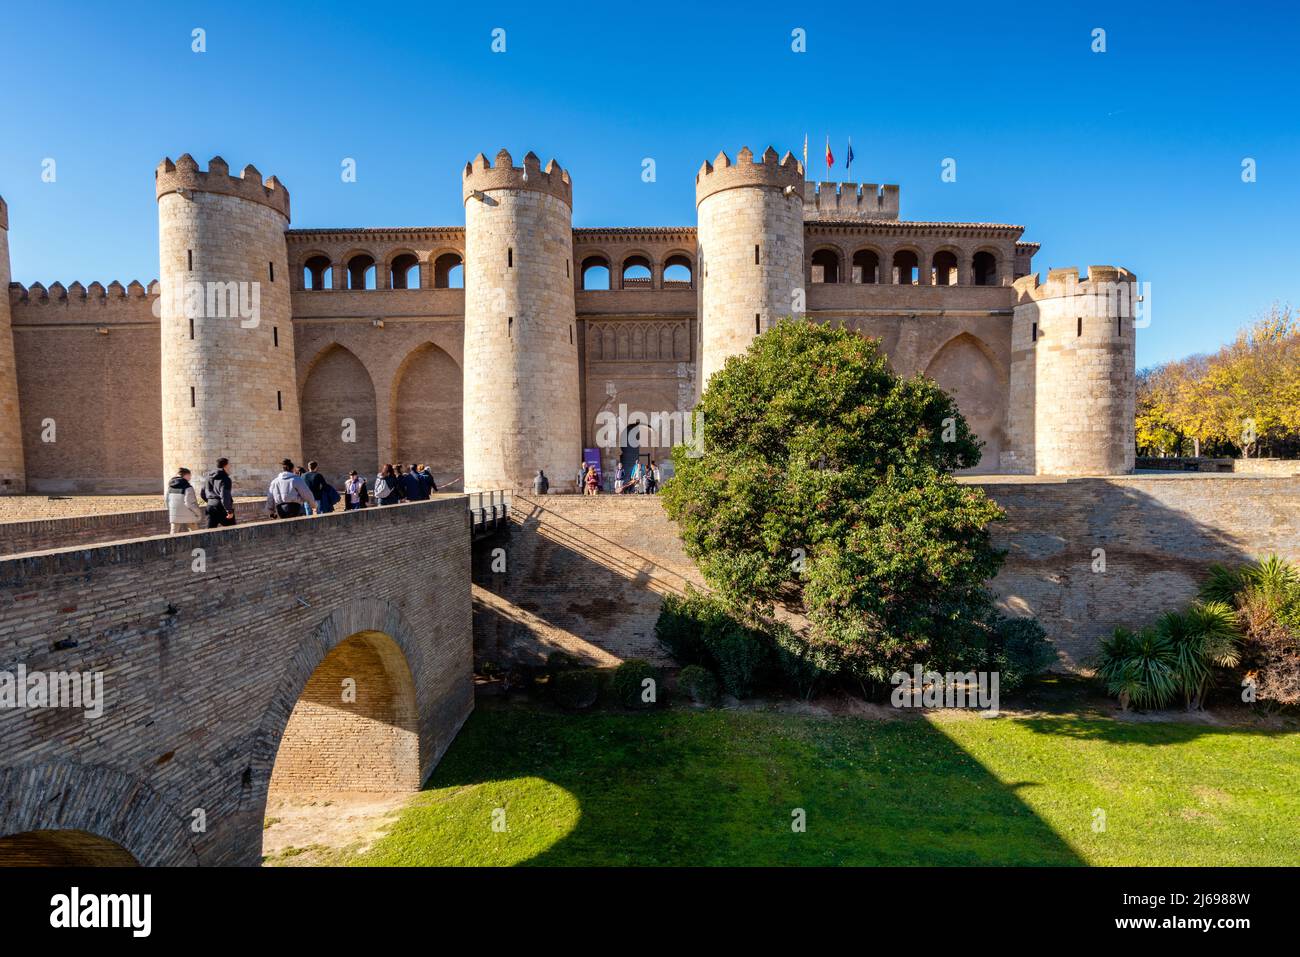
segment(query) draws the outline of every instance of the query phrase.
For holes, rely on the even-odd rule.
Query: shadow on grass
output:
[[[1120,720],[1091,718],[1076,716],[1043,716],[1018,719],[1022,725],[1035,733],[1116,744],[1152,747],[1188,743],[1208,736],[1245,735],[1261,738],[1272,738],[1295,734],[1295,729],[1214,724],[1195,713],[1161,713]]]
[[[543,865],[1075,865],[1083,863],[1073,850],[1017,797],[1016,789],[1036,786],[1032,780],[1005,786],[940,730],[923,720],[869,721],[804,719],[787,715],[714,711],[568,715],[504,709],[481,709],[474,714],[426,786],[427,792],[362,863],[423,864],[525,863]],[[509,828],[496,832],[487,825],[497,808]]]

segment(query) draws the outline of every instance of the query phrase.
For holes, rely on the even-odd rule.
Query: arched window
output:
[[[320,290],[332,288],[332,264],[326,255],[317,255],[308,259],[304,264],[303,288],[309,290]]]
[[[811,259],[811,283],[839,283],[840,258],[836,251],[829,249],[820,249],[813,253]]]
[[[918,285],[920,280],[918,258],[916,253],[910,250],[898,250],[893,257],[893,284],[912,285]]]
[[[347,269],[348,289],[353,290],[376,289],[376,267],[375,260],[372,256],[362,253],[354,256],[347,262]]]
[[[652,275],[650,262],[645,256],[635,255],[625,260],[622,267],[622,288],[650,288],[652,284]]]
[[[879,282],[879,255],[873,250],[860,250],[854,253],[852,261],[852,282],[862,284],[875,284]]]
[[[972,270],[974,285],[991,286],[998,283],[996,258],[992,253],[985,251],[976,252],[972,261]]]
[[[598,255],[592,255],[583,260],[581,271],[582,290],[610,290],[610,273],[609,262],[605,257]]]
[[[956,257],[951,251],[944,250],[936,253],[932,261],[932,284],[940,286],[958,285],[958,265]]]
[[[405,253],[393,258],[391,265],[391,278],[390,289],[415,289],[420,287],[420,276],[418,259],[414,254]]]
[[[463,288],[463,261],[461,256],[453,251],[438,256],[434,262],[434,288],[444,289]]]
[[[687,255],[676,254],[669,257],[664,263],[663,284],[664,288],[690,288],[693,280],[693,265],[691,260]]]

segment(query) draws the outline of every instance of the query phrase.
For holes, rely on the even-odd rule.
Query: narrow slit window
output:
[[[196,406],[196,390],[194,386],[191,386],[190,391],[191,406],[192,408]]]
[[[507,329],[507,333],[508,337],[512,337],[513,321],[513,316],[508,317]]]
[[[195,337],[195,325],[194,318],[190,317],[188,321],[189,323],[189,337],[192,341]]]
[[[273,326],[273,346],[277,348],[279,344],[278,339],[278,326]]]
[[[757,243],[754,248],[754,258],[755,264],[760,264],[760,247]]]
[[[1122,321],[1122,317],[1117,317],[1116,333],[1119,337],[1123,335]]]
[[[760,314],[755,314],[755,333],[756,335],[760,334]]]
[[[569,333],[570,345],[574,344],[574,335],[572,323],[569,328]]]
[[[268,267],[269,281],[273,283],[275,282],[274,263],[272,262],[268,262]]]
[[[279,411],[283,411],[282,394],[281,390],[277,390],[277,408]]]
[[[1077,337],[1081,337],[1082,333],[1082,316],[1077,317],[1077,331],[1076,333]]]
[[[1031,329],[1031,341],[1036,342],[1038,337],[1038,326],[1037,322],[1033,322]]]
[[[187,251],[187,268],[189,271],[193,271],[193,253],[192,249]]]
[[[513,249],[508,247],[507,254],[507,264],[508,268],[513,268]]]

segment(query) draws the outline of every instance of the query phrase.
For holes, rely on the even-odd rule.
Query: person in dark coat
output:
[[[224,456],[217,460],[217,468],[207,475],[201,496],[206,508],[208,529],[235,525],[235,517],[232,490],[233,483],[228,471],[229,460]]]
[[[318,461],[309,461],[307,470],[302,477],[315,499],[317,503],[323,503],[325,496],[325,488],[328,483],[325,478],[318,470]],[[306,514],[313,514],[312,506],[307,506]]]

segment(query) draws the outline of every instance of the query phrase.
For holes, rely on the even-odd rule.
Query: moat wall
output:
[[[1238,563],[1272,552],[1300,561],[1300,479],[1221,476],[1135,476],[1117,478],[981,480],[978,484],[1007,511],[1007,520],[994,526],[994,543],[1007,551],[1006,563],[993,585],[1009,614],[1037,616],[1058,648],[1063,669],[1084,669],[1102,637],[1118,626],[1138,627],[1191,600],[1212,563]],[[668,664],[652,633],[662,594],[701,581],[657,499],[637,497],[520,496],[513,502],[509,537],[475,545],[475,652],[479,661],[540,663],[554,649],[579,654],[593,664],[610,664],[632,656]],[[507,572],[492,573],[490,550],[504,547]]]

